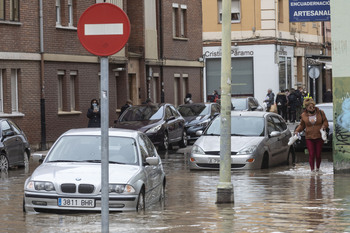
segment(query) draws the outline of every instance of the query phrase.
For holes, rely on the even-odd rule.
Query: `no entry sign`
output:
[[[114,4],[106,3],[99,3],[91,6],[83,12],[79,20],[77,30],[79,39],[84,48],[94,55],[101,56],[107,56],[115,54],[123,48],[128,40],[130,33],[130,23],[128,18],[124,11]]]

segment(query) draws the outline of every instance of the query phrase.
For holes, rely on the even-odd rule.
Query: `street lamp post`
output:
[[[222,48],[221,71],[221,113],[220,146],[220,176],[219,183],[217,189],[217,199],[216,203],[233,203],[233,185],[231,181],[231,105],[230,101],[231,97],[231,0],[222,0]]]

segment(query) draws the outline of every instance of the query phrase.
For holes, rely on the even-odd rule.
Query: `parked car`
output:
[[[189,104],[179,105],[178,110],[185,120],[186,121],[185,126],[186,131],[189,142],[195,140],[199,137],[195,133],[200,130],[204,130],[215,117],[220,114],[220,105],[216,103],[191,103],[193,104]]]
[[[52,212],[93,211],[101,211],[101,129],[95,128],[69,130],[58,138],[39,167],[35,169],[31,176],[26,179],[24,186],[24,193],[23,210],[30,212]],[[137,131],[111,128],[109,132],[109,211],[121,211],[140,210],[145,208],[145,206],[164,198],[165,191],[165,175],[160,158],[153,144],[145,134]]]
[[[155,145],[160,147],[160,149],[169,150],[175,142],[182,148],[186,147],[188,142],[185,127],[185,120],[172,104],[145,104],[143,105],[138,105],[132,106],[125,110],[118,120],[115,121],[114,128],[121,128],[138,130],[145,133],[151,140]]]
[[[0,172],[6,172],[10,167],[17,166],[29,166],[29,160],[31,152],[29,143],[25,134],[18,125],[9,119],[0,119],[0,131],[1,135],[0,144]]]
[[[269,112],[253,111],[231,111],[231,169],[254,169],[267,168],[283,164],[292,164],[295,158],[293,146],[287,146],[291,133],[283,119],[277,114]],[[220,165],[220,126],[221,116],[217,116],[194,144],[190,156],[190,169],[219,169]]]
[[[250,97],[235,97],[231,98],[231,101],[233,109],[231,110],[240,111],[262,111],[264,110],[262,106],[261,106],[256,98],[252,97],[248,96]]]
[[[315,104],[317,105],[315,106],[324,111],[325,114],[328,121],[329,127],[329,129],[328,142],[323,144],[323,149],[332,149],[333,133],[333,103],[322,103],[320,104]],[[294,144],[295,149],[298,151],[302,151],[307,148],[306,147],[305,135],[305,131],[302,131],[300,134],[300,140],[297,140]],[[294,128],[296,129],[298,126],[298,125]]]

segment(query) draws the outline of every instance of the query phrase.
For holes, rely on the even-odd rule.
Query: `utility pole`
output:
[[[231,101],[231,32],[231,0],[222,0],[222,47],[221,70],[221,118],[220,141],[220,176],[219,183],[217,189],[217,204],[224,203],[230,203],[234,202],[233,193],[233,185],[231,181]]]

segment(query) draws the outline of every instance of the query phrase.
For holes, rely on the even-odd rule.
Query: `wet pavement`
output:
[[[167,177],[166,198],[163,203],[157,203],[147,208],[145,212],[111,213],[109,221],[109,232],[239,232],[350,232],[350,189],[349,184],[350,174],[334,175],[332,162],[326,159],[321,164],[322,174],[312,174],[309,170],[309,166],[303,153],[298,153],[299,162],[293,167],[283,166],[265,170],[243,171],[233,171],[231,177],[234,188],[234,203],[216,205],[216,191],[219,180],[219,171],[190,171],[188,165],[188,149],[180,153],[172,152],[161,155]],[[101,214],[76,214],[68,215],[46,214],[26,214],[22,212],[23,185],[24,181],[39,163],[31,161],[29,169],[12,169],[6,174],[1,174],[0,181],[0,232],[101,232]],[[323,156],[328,157],[330,152],[325,152]]]

